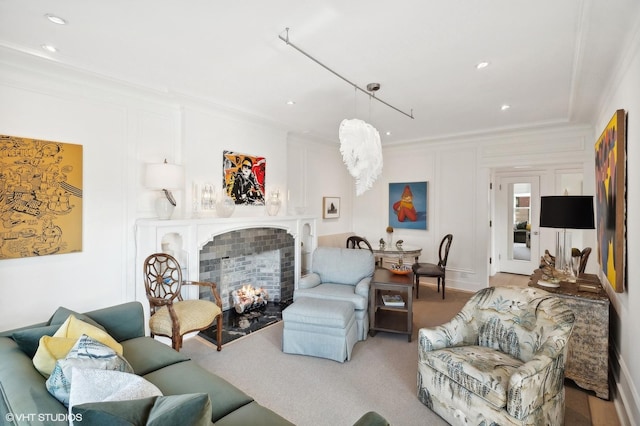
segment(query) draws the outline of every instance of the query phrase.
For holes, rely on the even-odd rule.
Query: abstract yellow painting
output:
[[[600,266],[609,283],[616,292],[624,292],[626,270],[626,254],[625,221],[626,217],[625,164],[626,139],[625,134],[625,110],[618,110],[611,119],[595,145],[596,203],[596,210],[598,241],[598,258]]]
[[[83,153],[81,145],[20,137],[0,135],[0,259],[20,258],[77,252],[82,251],[82,206]]]

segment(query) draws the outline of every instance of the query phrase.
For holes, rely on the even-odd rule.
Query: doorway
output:
[[[526,176],[512,176],[497,176],[495,199],[495,216],[494,233],[496,246],[495,251],[497,259],[497,271],[526,275],[530,275],[539,265],[540,256],[539,251],[539,187],[540,177],[536,175]]]

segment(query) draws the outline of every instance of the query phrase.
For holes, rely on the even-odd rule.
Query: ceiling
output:
[[[99,1],[77,0],[0,0],[0,52],[0,56],[12,49],[106,77],[174,96],[191,98],[237,110],[283,126],[294,133],[303,133],[329,140],[337,140],[338,127],[343,118],[361,118],[379,129],[383,143],[418,141],[561,124],[592,124],[598,113],[597,108],[640,23],[640,2],[633,0],[481,0],[473,1],[269,0],[224,1],[201,0],[119,0]],[[362,89],[374,81],[382,86],[374,96],[411,115],[413,119],[369,97],[281,40],[288,35],[288,41]],[[44,14],[52,14],[67,20],[67,25],[51,24]],[[56,54],[41,49],[43,43],[57,47]],[[486,60],[490,65],[478,71],[475,65]]]

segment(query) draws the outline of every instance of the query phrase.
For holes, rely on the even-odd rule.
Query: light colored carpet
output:
[[[198,337],[185,340],[182,352],[210,371],[224,378],[251,396],[258,402],[300,426],[343,426],[351,425],[365,413],[374,409],[395,426],[425,424],[437,426],[448,424],[419,401],[416,394],[417,348],[417,332],[420,327],[437,325],[449,320],[458,312],[472,294],[448,289],[443,301],[432,285],[421,285],[420,299],[414,302],[414,326],[412,342],[408,342],[406,335],[380,332],[355,346],[350,361],[343,363],[312,357],[282,353],[282,321],[224,346],[219,353],[211,343]],[[565,424],[578,425],[591,425],[586,395],[567,386],[567,405]]]

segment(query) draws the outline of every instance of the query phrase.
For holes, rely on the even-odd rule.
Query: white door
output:
[[[540,255],[539,250],[539,176],[506,176],[497,178],[495,214],[495,236],[498,271],[518,274],[529,275],[539,266]]]

